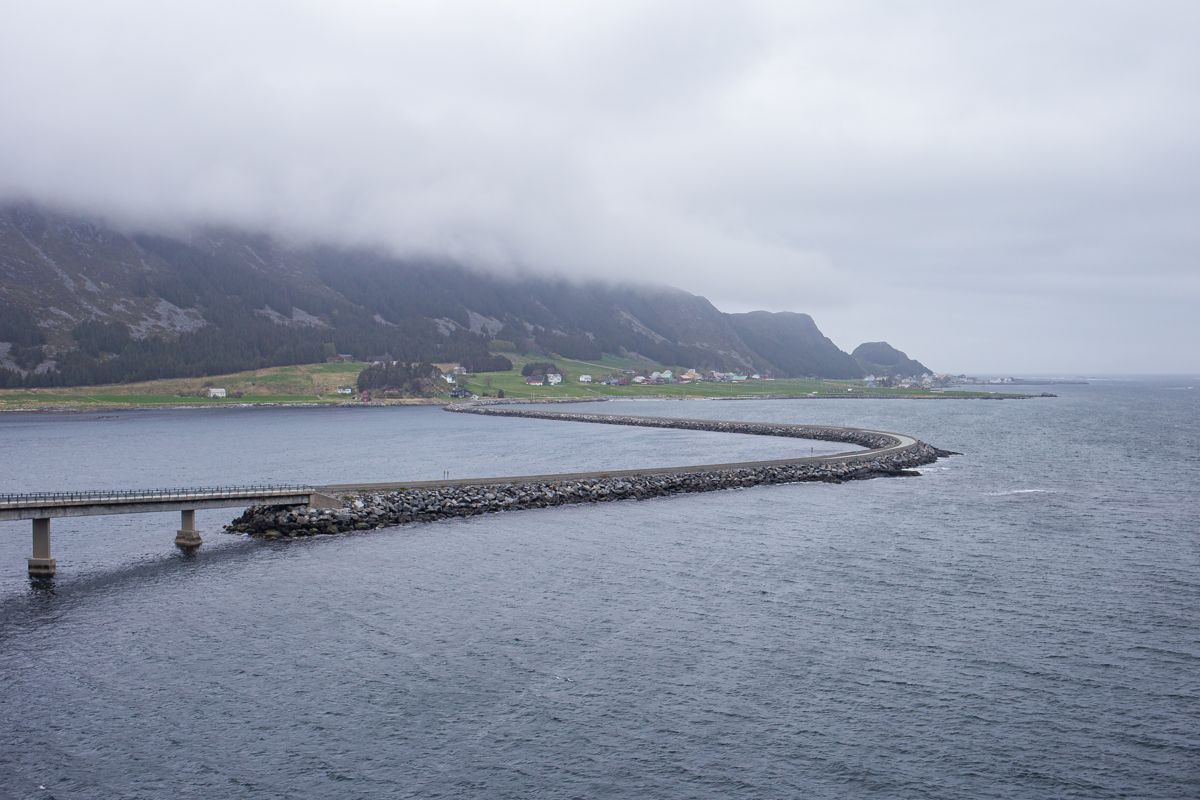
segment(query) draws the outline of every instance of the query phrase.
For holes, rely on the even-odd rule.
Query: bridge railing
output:
[[[100,490],[24,493],[0,493],[0,505],[22,505],[88,502],[114,502],[138,500],[163,500],[219,498],[233,496],[241,497],[272,496],[313,493],[312,485],[290,484],[248,484],[235,486],[120,490]]]

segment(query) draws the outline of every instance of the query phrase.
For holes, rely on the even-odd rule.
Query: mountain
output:
[[[881,376],[915,377],[933,372],[919,362],[908,357],[906,353],[896,349],[886,342],[870,342],[861,344],[853,351],[852,356],[866,373]]]
[[[367,249],[323,245],[297,246],[257,233],[227,229],[209,229],[174,235],[126,232],[97,221],[25,204],[0,206],[0,386],[75,385],[221,373],[286,364],[320,362],[339,352],[363,359],[384,354],[403,361],[458,361],[475,370],[508,368],[494,352],[553,353],[576,359],[597,359],[604,353],[641,356],[662,364],[709,369],[763,372],[784,376],[858,377],[863,372],[802,314],[722,314],[705,298],[672,288],[569,281],[555,278],[499,275],[430,259],[400,258]]]
[[[834,378],[858,378],[866,374],[855,359],[841,350],[829,339],[822,334],[811,317],[802,313],[754,311],[746,313],[725,315],[745,343],[767,361],[781,374],[792,376],[812,376]]]

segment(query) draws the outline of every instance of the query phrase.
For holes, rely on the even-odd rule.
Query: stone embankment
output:
[[[691,430],[798,438],[846,443],[873,449],[884,449],[915,441],[902,435],[856,428],[778,423],[770,423],[662,417],[652,417],[538,410],[480,403],[471,405],[447,406],[444,410],[456,413],[467,413],[491,416],[501,416],[644,427]]]
[[[763,435],[840,442],[868,448],[839,454],[767,461],[505,478],[454,480],[356,487],[325,487],[325,491],[342,497],[341,508],[254,506],[228,526],[228,530],[272,539],[324,535],[504,511],[654,497],[804,481],[835,482],[911,474],[910,469],[952,454],[907,436],[863,429],[824,426],[588,414],[478,405],[447,407],[452,412],[609,424]]]

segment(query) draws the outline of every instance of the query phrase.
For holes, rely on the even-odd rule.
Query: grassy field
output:
[[[0,410],[117,408],[189,405],[230,405],[248,403],[332,403],[351,399],[336,393],[336,386],[354,384],[358,374],[365,365],[360,363],[324,363],[308,365],[277,367],[213,377],[166,379],[127,384],[60,388],[0,390]],[[208,399],[207,388],[211,386],[225,388],[229,396],[224,399]]]
[[[354,384],[365,363],[348,362],[279,367],[212,377],[169,379],[127,384],[47,389],[0,389],[0,411],[37,410],[74,410],[186,406],[212,406],[254,403],[334,403],[352,401],[356,398],[336,394],[336,387]],[[470,375],[465,386],[476,395],[494,397],[501,389],[509,399],[574,399],[616,397],[658,397],[703,398],[771,396],[822,397],[990,397],[990,392],[956,392],[934,393],[925,390],[864,388],[859,381],[784,379],[733,384],[705,382],[687,384],[611,386],[579,383],[578,376],[589,373],[598,381],[606,375],[623,369],[656,370],[662,366],[632,359],[607,356],[599,361],[581,361],[561,358],[527,357],[509,353],[514,370]],[[564,373],[564,382],[557,386],[530,387],[519,370],[532,360],[552,360]],[[229,396],[224,399],[208,399],[208,387],[225,388]]]

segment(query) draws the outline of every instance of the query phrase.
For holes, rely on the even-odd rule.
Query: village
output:
[[[578,383],[611,386],[684,384],[708,381],[723,383],[743,383],[748,381],[775,380],[770,376],[764,376],[756,373],[751,375],[713,371],[703,373],[693,369],[689,369],[677,375],[671,369],[649,371],[643,370],[625,369],[597,377],[591,374],[580,374],[577,378]],[[566,379],[561,372],[534,372],[525,378],[525,383],[530,386],[559,385]]]
[[[731,384],[776,381],[775,376],[756,373],[744,374],[733,372],[685,370],[677,374],[671,369],[648,371],[626,369],[606,374],[600,377],[590,374],[581,374],[576,378],[579,384],[597,384],[607,386],[657,386],[675,384],[682,385],[707,382]],[[927,373],[917,377],[868,375],[862,379],[863,387],[871,388],[934,389],[948,387],[957,381],[956,377],[948,374],[933,374]],[[560,371],[535,372],[525,377],[526,386],[553,386],[562,384],[566,378]]]
[[[964,376],[928,373],[918,376],[868,374],[864,378],[833,381],[815,378],[784,378],[765,373],[673,368],[650,364],[585,362],[545,355],[539,360],[526,360],[514,355],[517,364],[510,370],[472,373],[461,363],[406,364],[386,356],[359,362],[341,353],[329,359],[330,365],[342,365],[352,370],[360,365],[357,380],[349,380],[354,373],[339,369],[340,382],[325,380],[316,388],[314,400],[368,403],[389,400],[471,399],[483,397],[527,399],[542,389],[547,397],[579,397],[646,392],[649,397],[658,388],[673,396],[738,396],[742,395],[825,396],[832,394],[890,394],[893,390],[939,394],[948,388],[964,382]],[[242,399],[245,383],[206,382],[197,394],[215,402]],[[363,380],[369,369],[374,371],[370,380]]]

